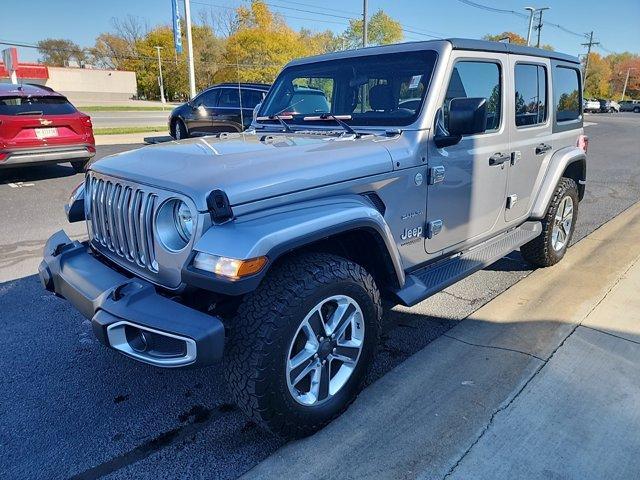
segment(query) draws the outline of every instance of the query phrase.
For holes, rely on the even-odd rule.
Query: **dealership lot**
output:
[[[90,324],[66,303],[43,291],[34,273],[45,239],[56,229],[64,228],[76,238],[84,236],[84,225],[67,225],[61,208],[69,190],[83,179],[67,165],[60,165],[0,172],[0,201],[4,207],[0,213],[0,322],[4,332],[0,357],[6,373],[0,380],[3,397],[0,403],[0,458],[3,477],[88,478],[159,478],[198,477],[235,478],[277,449],[283,442],[256,429],[230,404],[219,369],[168,371],[137,364],[101,347],[92,336]],[[529,273],[516,253],[411,309],[397,309],[388,316],[390,322],[370,379],[371,383]],[[637,135],[640,124],[640,115],[589,115],[586,131],[591,141],[587,191],[574,240],[581,238],[640,199],[640,141]],[[98,148],[101,156],[137,147],[133,144]]]

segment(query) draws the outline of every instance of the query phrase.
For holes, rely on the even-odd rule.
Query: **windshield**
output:
[[[408,125],[416,120],[425,97],[436,59],[435,51],[417,51],[380,55],[360,56],[288,67],[277,78],[259,113],[262,118],[275,115],[288,116],[287,123],[301,125],[327,123],[316,118],[326,112],[338,116],[352,126],[399,126]],[[259,123],[275,123],[270,120],[261,119]],[[316,117],[311,122],[304,117]]]
[[[76,112],[76,109],[70,104],[66,98],[58,96],[30,96],[28,97],[17,96],[13,97],[0,97],[0,115],[48,115],[71,114]]]

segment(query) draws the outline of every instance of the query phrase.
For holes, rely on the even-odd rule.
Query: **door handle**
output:
[[[508,154],[504,154],[500,152],[493,154],[489,159],[489,164],[490,166],[501,165],[508,161],[510,161],[512,155]]]
[[[552,148],[552,146],[544,143],[541,143],[536,147],[535,152],[536,155],[541,155],[551,150]]]

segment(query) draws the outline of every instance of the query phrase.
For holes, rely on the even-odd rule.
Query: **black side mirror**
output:
[[[475,98],[454,98],[450,101],[448,117],[448,134],[437,134],[434,138],[437,147],[441,148],[459,143],[463,135],[471,135],[485,132],[487,123],[487,111],[486,98]]]

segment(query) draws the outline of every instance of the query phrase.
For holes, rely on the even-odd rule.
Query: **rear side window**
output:
[[[445,126],[448,130],[448,113],[450,101],[454,98],[485,98],[487,102],[487,132],[494,131],[500,127],[502,98],[500,66],[495,63],[475,61],[460,61],[454,66],[443,107]]]
[[[239,108],[240,104],[239,95],[239,90],[236,88],[225,88],[221,90],[220,97],[218,103],[218,107],[235,108]]]
[[[523,127],[536,125],[545,123],[547,116],[547,88],[546,69],[543,65],[525,64],[517,64],[515,67],[515,123],[517,127]]]
[[[243,108],[253,109],[258,103],[262,102],[265,94],[261,91],[255,90],[243,89],[241,92],[241,96],[242,104]]]
[[[76,109],[64,97],[50,96],[41,96],[23,97],[18,96],[14,97],[0,97],[0,115],[60,115],[76,113]]]
[[[558,123],[576,120],[580,118],[581,114],[580,93],[580,74],[578,70],[571,68],[559,66],[555,68],[554,77],[554,99],[556,114],[556,120]]]

